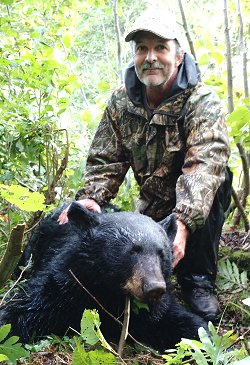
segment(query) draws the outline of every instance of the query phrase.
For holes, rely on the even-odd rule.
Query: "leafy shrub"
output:
[[[19,359],[23,357],[27,357],[29,356],[29,352],[23,348],[22,344],[18,343],[19,337],[15,336],[12,336],[8,338],[6,337],[9,335],[11,328],[11,324],[7,324],[1,327],[0,328],[0,362],[3,361],[7,361],[12,364],[16,364],[17,359]]]
[[[74,337],[76,346],[73,353],[73,358],[72,365],[83,365],[81,364],[92,365],[97,364],[108,365],[117,364],[117,360],[115,352],[105,339],[100,329],[100,323],[99,315],[96,310],[85,310],[81,322],[81,334],[78,338]],[[97,347],[94,350],[86,351],[84,344]]]
[[[219,262],[218,267],[218,274],[216,284],[220,290],[229,290],[233,292],[236,292],[241,291],[247,289],[248,282],[247,273],[245,270],[241,274],[236,264],[233,262],[231,263],[228,259],[226,260],[221,259]]]
[[[231,331],[226,332],[223,336],[218,335],[211,321],[209,324],[210,337],[206,332],[204,328],[199,328],[199,335],[200,341],[184,339],[178,344],[176,350],[170,350],[169,353],[162,357],[166,360],[165,365],[182,364],[183,359],[189,358],[190,362],[185,360],[185,364],[190,364],[194,360],[196,365],[245,365],[249,364],[250,356],[248,356],[244,347],[234,349],[233,346],[235,342],[239,340],[238,336]]]

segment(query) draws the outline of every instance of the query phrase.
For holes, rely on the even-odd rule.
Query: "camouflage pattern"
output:
[[[150,119],[145,109],[140,106],[134,105],[128,97],[124,85],[114,92],[107,106],[91,146],[87,163],[87,172],[85,176],[85,187],[77,193],[76,199],[91,198],[101,204],[109,202],[111,198],[115,197],[128,169],[132,167],[136,179],[140,187],[140,194],[137,210],[142,213],[147,215],[158,221],[173,211],[177,213],[178,217],[187,225],[192,233],[203,225],[211,208],[214,197],[218,188],[224,180],[225,168],[229,155],[229,144],[226,127],[221,105],[217,96],[201,82],[195,86],[187,89],[163,103],[156,109]],[[182,121],[185,136],[181,136],[177,121],[185,104],[185,116]]]

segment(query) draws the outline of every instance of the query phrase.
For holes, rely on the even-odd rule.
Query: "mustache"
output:
[[[141,71],[149,69],[163,69],[164,67],[161,63],[157,62],[152,63],[146,62],[142,64],[141,67]]]

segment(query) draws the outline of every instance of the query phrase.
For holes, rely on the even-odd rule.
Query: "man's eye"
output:
[[[147,52],[146,51],[146,47],[144,46],[137,46],[136,48],[136,52],[139,53]]]
[[[166,49],[165,45],[158,45],[157,48],[158,50],[162,50]]]

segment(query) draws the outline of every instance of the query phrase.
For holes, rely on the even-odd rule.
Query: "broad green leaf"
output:
[[[81,322],[81,335],[84,340],[87,344],[92,345],[96,344],[99,340],[99,338],[96,332],[96,322],[98,326],[100,324],[99,317],[98,313],[94,310],[85,310],[82,317]]]
[[[106,352],[103,350],[93,350],[95,351],[91,351],[88,353],[89,361],[90,361],[89,364],[91,365],[95,365],[99,364],[104,365],[114,365],[118,363],[118,361],[116,357],[111,353]]]
[[[190,347],[193,351],[192,355],[195,360],[197,363],[197,365],[208,365],[207,359],[206,358],[200,349],[195,342],[189,339],[183,339],[182,341]]]
[[[72,361],[72,365],[95,365],[99,364],[106,365],[113,365],[117,364],[117,358],[111,353],[106,352],[102,349],[98,349],[91,351],[86,352],[84,347],[79,340],[79,339],[75,338],[76,346],[73,353]]]
[[[208,65],[211,61],[209,55],[206,53],[205,53],[201,55],[198,60],[199,65]]]
[[[1,0],[0,3],[7,5],[9,5],[13,4],[14,0]]]
[[[9,359],[8,358],[6,355],[0,354],[0,361],[4,361]]]
[[[9,324],[7,324],[0,327],[0,342],[4,340],[8,335],[11,329],[11,325]]]
[[[225,61],[225,57],[224,54],[223,54],[220,52],[211,52],[211,54],[210,54],[213,59],[219,64],[220,64]]]
[[[32,211],[44,210],[45,209],[44,200],[44,196],[41,194],[37,192],[31,192],[26,188],[19,185],[14,185],[14,184],[9,186],[1,184],[0,185],[0,196],[5,199],[10,203],[15,205],[20,209],[22,210],[31,212]]]
[[[87,354],[83,346],[78,338],[74,337],[76,345],[73,352],[72,361],[72,365],[87,365],[89,364],[87,360]]]
[[[98,86],[98,90],[101,92],[106,92],[104,91],[110,90],[110,86],[107,82],[101,81],[100,81],[97,86]]]
[[[212,359],[214,358],[215,352],[215,348],[212,342],[209,337],[209,336],[204,328],[199,328],[198,332],[200,340],[202,343],[203,347],[206,352],[210,357]]]
[[[246,106],[242,106],[237,108],[228,116],[227,121],[228,124],[229,122],[229,125],[235,126],[237,125],[238,130],[242,128],[245,124],[248,124],[249,126],[250,120],[250,113],[247,107]]]
[[[250,356],[249,356],[244,359],[231,363],[229,364],[232,365],[249,365],[250,361]]]
[[[0,353],[8,357],[9,360],[14,364],[16,364],[16,360],[22,357],[27,357],[29,356],[29,352],[23,348],[21,343],[17,343],[11,344],[11,341],[10,341],[7,343],[0,344]]]
[[[63,42],[66,48],[69,48],[71,45],[71,41],[72,39],[71,35],[67,34],[65,34],[62,39]]]

